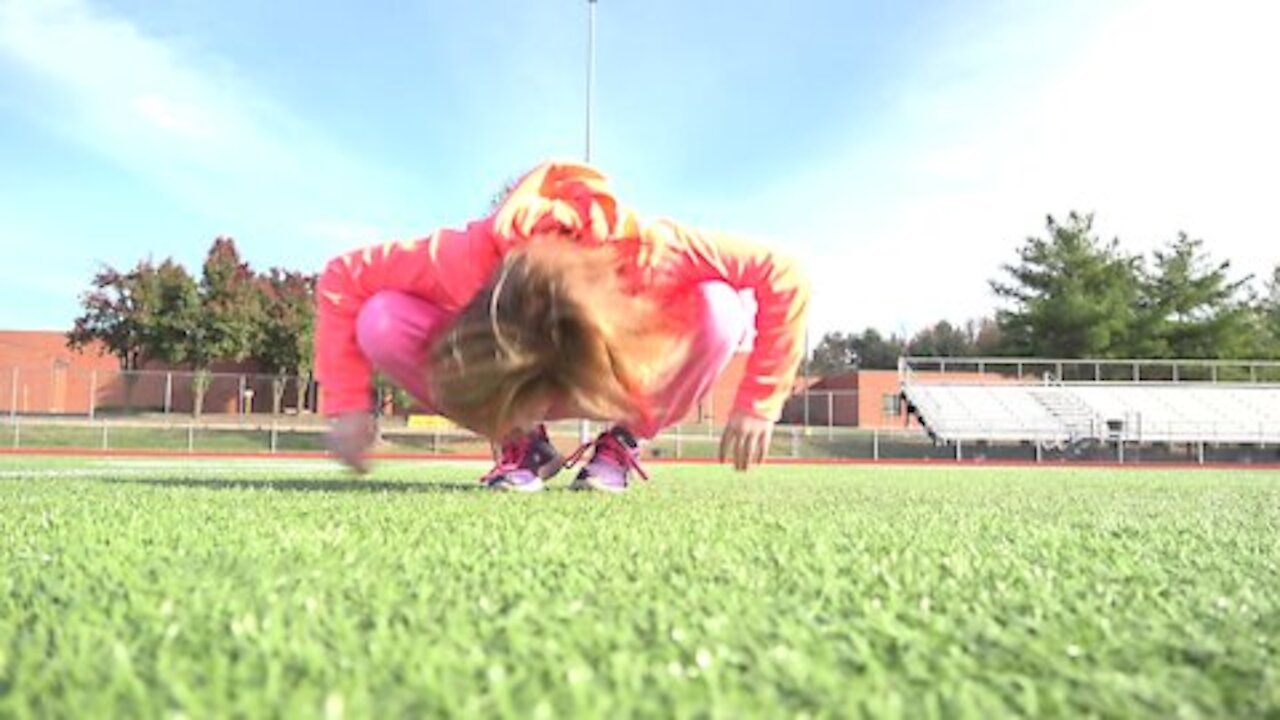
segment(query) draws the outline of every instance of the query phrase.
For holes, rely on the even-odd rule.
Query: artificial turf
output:
[[[371,478],[353,479],[322,463],[161,462],[0,458],[0,717],[536,717],[703,716],[1048,717],[1280,717],[1280,472],[858,466],[775,466],[741,476],[717,467],[652,466],[655,480],[620,498],[552,491],[537,496],[495,495],[474,485],[475,467],[387,462]]]

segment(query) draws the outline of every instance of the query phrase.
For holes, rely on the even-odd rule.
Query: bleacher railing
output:
[[[1038,460],[1044,451],[1076,456],[1107,457],[1120,462],[1155,455],[1197,460],[1280,463],[1280,431],[1269,412],[1253,415],[1260,397],[1268,404],[1280,388],[1280,361],[1258,360],[1053,359],[1005,357],[904,357],[899,360],[899,382],[923,417],[940,443],[953,446],[958,457],[969,447],[1015,442],[1035,445]],[[941,407],[936,391],[978,390],[982,385],[999,394],[998,387],[1018,386],[1034,394],[1033,386],[1046,386],[1071,395],[1111,388],[1106,394],[1123,404],[1127,395],[1140,386],[1159,393],[1220,393],[1240,409],[1238,417],[1166,418],[1167,412],[1149,413],[1140,402],[1111,417],[1087,405],[1086,428],[1077,428],[1045,405],[1057,419],[1051,427],[1029,420],[1029,425],[1020,424],[1016,418],[964,406]]]
[[[1280,360],[1199,360],[1185,359],[1163,360],[1141,359],[1053,359],[1022,357],[941,357],[907,356],[899,359],[899,373],[903,382],[954,382],[957,377],[974,381],[1014,381],[1028,383],[1249,383],[1280,384]]]

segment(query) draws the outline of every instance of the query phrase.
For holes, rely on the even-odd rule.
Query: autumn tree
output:
[[[91,289],[79,296],[83,313],[75,319],[73,329],[66,334],[67,346],[74,351],[82,352],[96,343],[100,354],[110,354],[118,360],[123,376],[126,408],[132,408],[132,398],[138,379],[137,373],[146,359],[145,329],[155,301],[151,279],[156,270],[149,260],[140,261],[132,270],[122,272],[108,265],[103,265],[91,280]]]

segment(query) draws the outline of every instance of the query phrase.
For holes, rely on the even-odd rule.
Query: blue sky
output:
[[[808,264],[816,288],[813,332],[874,326],[905,333],[938,319],[965,321],[995,307],[986,284],[1048,213],[1096,210],[1101,230],[1142,251],[1187,230],[1244,272],[1264,273],[1280,259],[1272,211],[1280,184],[1280,95],[1274,88],[1280,50],[1269,33],[1280,24],[1280,3],[1155,0],[842,2],[599,0],[594,160],[613,177],[623,199],[641,211],[748,234],[788,248]],[[127,267],[143,256],[172,256],[194,267],[216,235],[232,235],[253,265],[317,269],[332,255],[363,244],[419,235],[476,217],[502,182],[548,156],[582,155],[586,10],[585,0],[427,0],[375,3],[220,0],[0,0],[0,328],[64,329],[77,313],[77,299],[100,261]]]

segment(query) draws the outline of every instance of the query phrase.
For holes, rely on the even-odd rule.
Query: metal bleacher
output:
[[[908,406],[937,441],[1035,442],[1044,445],[1067,445],[1084,441],[1154,443],[1200,443],[1264,445],[1280,444],[1280,363],[1182,363],[1187,367],[1212,370],[1212,379],[1202,379],[1209,372],[1193,373],[1198,379],[1189,381],[1179,378],[1179,366],[1166,362],[1123,361],[1124,378],[1103,371],[1104,361],[1051,361],[1028,359],[968,359],[904,358],[900,367],[901,390]],[[1093,368],[1093,378],[1081,378],[1080,368]],[[1162,379],[1143,379],[1144,371]],[[1233,379],[1220,381],[1219,374]],[[1026,371],[1047,368],[1045,372]]]

